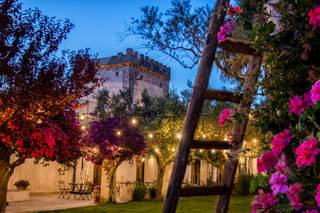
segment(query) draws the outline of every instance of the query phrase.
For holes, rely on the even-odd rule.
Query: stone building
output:
[[[87,97],[80,100],[84,105],[79,111],[79,114],[89,118],[89,114],[94,111],[97,103],[96,98],[98,94],[99,90],[106,89],[112,94],[119,92],[119,90],[128,90],[132,93],[133,103],[139,103],[143,91],[147,90],[149,95],[154,96],[160,96],[165,94],[169,90],[170,72],[170,68],[160,63],[129,48],[125,53],[118,53],[117,55],[100,59],[99,68],[99,76],[105,80],[103,85]],[[14,184],[17,180],[24,179],[30,181],[30,193],[51,193],[59,191],[58,186],[58,181],[62,179],[65,183],[90,181],[96,184],[101,184],[101,197],[104,201],[108,195],[108,188],[106,185],[106,173],[102,168],[91,163],[82,158],[78,160],[75,168],[61,172],[61,166],[53,162],[46,166],[34,164],[30,158],[24,164],[18,167],[11,178],[9,184],[9,191],[15,188]],[[152,183],[157,181],[157,165],[156,160],[152,157],[144,159],[142,167],[135,160],[123,162],[117,170],[116,175],[117,189],[118,187],[117,202],[125,202],[131,200],[133,188],[133,183],[138,180],[142,180],[146,183]],[[187,167],[184,182],[195,184],[205,185],[209,179],[215,182],[218,178],[217,169],[207,162],[203,160]],[[172,164],[167,166],[164,177],[162,193],[165,195],[172,169]],[[256,164],[252,161],[249,166],[251,171],[255,171],[254,165]]]

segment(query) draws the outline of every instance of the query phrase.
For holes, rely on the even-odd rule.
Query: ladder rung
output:
[[[238,103],[242,100],[243,95],[241,94],[234,93],[221,90],[207,90],[205,96],[206,99],[210,99],[210,100],[214,99],[214,100],[227,102]]]
[[[225,40],[225,41],[220,43],[220,47],[229,52],[236,53],[244,54],[249,55],[259,55],[259,54],[252,46],[253,43],[251,42],[238,40],[230,37]]]
[[[220,195],[222,195],[227,194],[228,190],[226,186],[218,185],[215,186],[203,187],[186,187],[181,189],[180,193],[180,197],[201,196]]]
[[[191,144],[191,149],[220,149],[218,150],[227,149],[231,149],[232,147],[233,146],[226,141],[212,141],[198,140],[194,140]]]

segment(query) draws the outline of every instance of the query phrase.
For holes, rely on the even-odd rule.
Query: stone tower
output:
[[[96,104],[95,98],[101,89],[107,89],[112,94],[116,93],[120,90],[127,90],[131,91],[134,103],[138,103],[141,98],[142,93],[145,88],[150,96],[160,96],[169,91],[170,72],[170,68],[167,66],[142,54],[140,54],[129,47],[124,54],[121,52],[114,56],[102,58],[100,58],[98,67],[99,71],[99,76],[105,80],[104,85],[97,89],[92,96],[86,98],[85,100],[90,102],[87,108],[83,113],[93,112]]]

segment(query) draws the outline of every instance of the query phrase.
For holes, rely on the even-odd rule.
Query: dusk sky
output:
[[[79,49],[90,48],[92,54],[96,54],[100,57],[105,57],[115,55],[119,52],[123,52],[130,47],[161,62],[171,67],[171,81],[170,86],[180,90],[186,88],[188,79],[194,82],[196,71],[196,67],[192,70],[186,70],[171,59],[158,52],[152,52],[139,48],[139,42],[133,37],[129,38],[124,41],[120,41],[119,34],[124,32],[125,28],[125,23],[130,23],[131,17],[141,17],[140,7],[148,5],[158,6],[162,11],[170,7],[171,0],[22,0],[24,8],[32,8],[36,7],[43,11],[44,14],[57,17],[59,19],[69,19],[75,26],[62,46],[63,49]],[[221,88],[223,85],[217,72],[213,72],[210,83],[210,87],[215,88]],[[198,6],[208,4],[212,6],[213,0],[193,0],[191,5]]]

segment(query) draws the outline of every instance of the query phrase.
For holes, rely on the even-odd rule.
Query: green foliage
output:
[[[133,195],[133,200],[137,201],[141,201],[145,198],[146,192],[146,187],[142,184],[138,184],[134,189],[133,193],[132,197]]]
[[[249,193],[252,194],[257,193],[258,189],[262,189],[264,191],[268,191],[269,183],[269,177],[266,175],[258,174],[258,175],[252,178],[250,182],[250,184]]]
[[[233,193],[235,195],[245,196],[249,194],[250,183],[253,177],[251,176],[253,175],[244,174],[240,174],[236,182],[235,183]]]
[[[157,190],[156,186],[152,185],[154,186],[152,186],[148,189],[149,195],[151,199],[155,199],[157,196]]]
[[[102,89],[104,90],[100,90],[98,95],[96,99],[97,99],[97,105],[94,112],[95,116],[96,116],[101,119],[107,119],[105,118],[115,117],[125,119],[129,117],[133,113],[132,104],[132,95],[130,91],[131,90],[124,90],[126,91],[121,90],[117,93],[116,94],[110,95],[108,90],[106,89]]]

